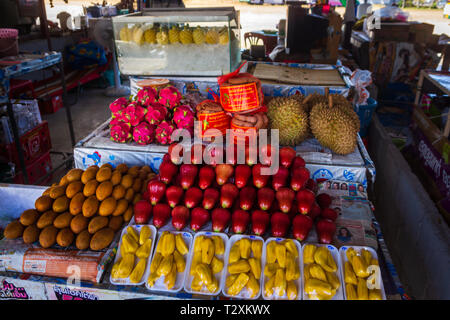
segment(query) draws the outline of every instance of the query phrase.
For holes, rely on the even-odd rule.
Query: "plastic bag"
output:
[[[384,7],[374,11],[374,16],[377,17],[381,18],[382,21],[388,21],[390,20],[400,22],[407,22],[409,17],[409,13],[404,11],[397,7],[391,6],[388,6]]]
[[[260,80],[249,73],[240,73],[240,69],[245,65],[245,61],[233,72],[217,78],[220,89],[220,102],[223,108],[226,112],[237,113],[244,113],[253,112],[260,109],[262,106],[264,97],[262,93],[261,84]]]
[[[357,99],[356,104],[359,105],[366,105],[368,99],[370,95],[368,90],[365,88],[368,86],[372,83],[371,71],[365,70],[356,69],[352,74],[350,78],[355,87],[355,88],[357,95]]]

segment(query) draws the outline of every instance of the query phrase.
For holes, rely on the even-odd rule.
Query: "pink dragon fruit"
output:
[[[168,112],[167,108],[163,105],[157,102],[155,102],[150,105],[147,110],[147,114],[146,114],[145,118],[150,124],[154,124],[156,125],[158,124],[166,118]]]
[[[148,110],[144,108],[135,102],[133,102],[129,104],[128,105],[123,112],[124,112],[124,115],[128,121],[131,125],[132,126],[137,126],[144,118],[147,111]]]
[[[194,121],[194,117],[195,115],[190,106],[186,105],[181,105],[175,109],[173,117],[173,122],[176,124],[177,128],[190,130],[193,129]]]
[[[173,125],[166,121],[163,121],[157,126],[156,131],[156,140],[161,144],[165,145],[171,143],[171,135],[174,130],[175,129]]]
[[[126,98],[122,97],[121,97],[112,102],[109,106],[110,109],[113,115],[113,116],[117,117],[121,115],[123,111],[127,106],[129,102],[128,101]]]
[[[141,104],[142,106],[147,107],[152,103],[155,102],[158,95],[156,90],[155,89],[151,87],[147,87],[147,88],[140,89],[137,93],[136,97],[135,97],[137,102]]]
[[[155,135],[155,126],[151,125],[146,122],[141,122],[140,124],[133,128],[133,140],[139,144],[142,145],[146,145],[152,143],[154,139]]]
[[[177,88],[173,86],[169,86],[164,88],[159,91],[159,98],[158,102],[172,109],[178,105],[182,98],[181,94]]]
[[[129,124],[121,122],[111,123],[114,121],[111,121],[110,132],[111,140],[115,141],[116,142],[124,143],[130,140],[131,140],[132,136],[130,131],[131,127]]]

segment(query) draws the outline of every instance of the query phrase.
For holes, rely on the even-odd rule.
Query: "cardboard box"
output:
[[[372,41],[395,41],[406,42],[409,40],[410,24],[401,22],[381,22],[380,29],[373,29],[369,31],[369,36]]]
[[[434,25],[426,23],[411,23],[410,26],[410,40],[417,43],[428,43],[430,40],[430,38],[433,33],[434,29]]]

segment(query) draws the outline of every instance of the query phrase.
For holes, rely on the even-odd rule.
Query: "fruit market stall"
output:
[[[218,10],[208,19],[204,9],[180,11],[159,10],[113,18],[115,41],[121,73],[138,75],[203,76],[220,75],[208,85],[194,93],[178,80],[147,78],[135,83],[140,87],[131,97],[120,97],[109,104],[111,118],[77,144],[74,150],[75,166],[58,182],[47,188],[27,188],[11,185],[0,188],[1,201],[6,201],[1,214],[4,239],[0,240],[1,294],[5,297],[46,297],[50,299],[113,299],[142,298],[308,300],[380,300],[405,298],[367,194],[368,189],[375,178],[375,168],[359,135],[361,126],[342,68],[331,66],[311,66],[310,70],[331,71],[340,82],[335,88],[330,82],[306,87],[267,83],[255,76],[245,64],[236,69],[239,61],[233,60],[234,44],[239,38],[239,29],[234,10]],[[202,63],[214,55],[216,49],[226,55],[214,68]],[[183,141],[175,141],[173,133],[182,133]],[[196,53],[205,58],[191,63]],[[143,63],[155,69],[142,71]],[[169,65],[174,58],[179,64]],[[178,59],[181,51],[186,59]],[[200,25],[189,28],[191,22]]]
[[[149,180],[145,200],[134,201],[134,215],[131,219],[126,212],[116,215],[120,210],[118,204],[112,214],[105,216],[104,200],[100,204],[103,213],[89,218],[85,231],[71,221],[90,213],[86,199],[79,215],[72,215],[77,206],[71,203],[78,197],[73,195],[78,180],[70,182],[66,188],[66,195],[55,199],[52,206],[58,205],[58,199],[72,196],[68,214],[61,213],[54,216],[53,224],[39,230],[40,234],[32,237],[33,224],[19,231],[20,225],[32,223],[32,218],[38,218],[36,226],[44,224],[48,214],[40,213],[39,218],[33,213],[47,209],[46,192],[55,198],[62,186],[48,188],[6,185],[0,188],[4,219],[21,216],[4,231],[7,238],[18,238],[0,240],[1,273],[2,297],[62,299],[117,299],[140,298],[156,299],[177,298],[185,299],[230,297],[245,299],[278,299],[310,299],[325,298],[314,294],[318,286],[325,285],[325,294],[337,299],[352,299],[356,297],[398,299],[402,291],[370,204],[366,199],[365,191],[351,186],[346,190],[329,187],[326,182],[318,185],[310,184],[296,193],[290,188],[295,187],[293,180],[284,187],[280,178],[265,179],[255,173],[246,176],[247,165],[217,165],[212,176],[208,166],[182,164],[177,166],[166,156],[158,179]],[[114,239],[97,247],[93,243],[96,234],[111,227],[95,230],[95,224],[105,217],[110,227],[116,217],[130,221],[113,233]],[[381,289],[368,291],[358,283],[367,277],[363,270],[369,264],[380,265]],[[98,184],[97,174],[93,177],[93,171],[102,171],[98,177],[101,181],[109,175],[109,165],[103,165],[102,170],[92,166],[81,175],[84,182],[83,193],[89,191],[89,182]],[[105,185],[118,181],[116,169],[108,180],[104,180],[93,197],[104,197]],[[202,265],[202,276],[211,286],[195,287],[197,265]],[[174,169],[180,172],[192,169],[198,167],[198,182],[192,175],[183,174],[180,181],[175,177]],[[72,267],[65,270],[54,259],[57,252],[63,256]],[[68,241],[63,243],[63,233],[77,232],[75,247]],[[122,185],[130,183],[126,173],[111,192],[114,198]],[[86,257],[91,257],[90,264],[95,261],[94,267],[77,275],[77,266],[87,266]],[[92,238],[86,251],[79,243],[85,233]],[[301,173],[308,171],[297,166],[302,158],[295,156],[291,161]],[[80,250],[78,260],[69,258],[72,250]],[[13,195],[20,194],[15,203],[5,201]],[[279,278],[285,278],[287,287],[277,285]],[[314,209],[305,203],[306,197],[314,201]],[[65,216],[72,217],[69,227],[57,229],[67,225]],[[332,256],[333,262],[322,262],[328,255]],[[139,169],[139,175],[148,174],[148,169]],[[70,181],[74,172],[82,172],[75,169],[68,173]],[[286,163],[286,154],[280,157],[281,163]],[[302,209],[309,214],[294,213]],[[49,229],[55,229],[55,234],[49,235]],[[327,181],[333,186],[339,181]],[[97,260],[92,257],[97,252]],[[256,191],[255,182],[260,188]]]

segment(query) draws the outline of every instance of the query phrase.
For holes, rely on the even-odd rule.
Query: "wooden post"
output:
[[[48,49],[49,51],[53,51],[52,46],[52,45],[48,29],[48,25],[46,11],[45,4],[45,0],[39,0],[40,8],[40,22],[41,32],[43,36],[47,39]]]

